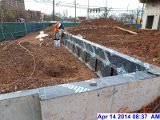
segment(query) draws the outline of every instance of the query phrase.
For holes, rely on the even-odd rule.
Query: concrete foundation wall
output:
[[[41,101],[42,117],[45,120],[95,120],[96,118],[97,113],[107,113],[114,112],[112,113],[119,112],[131,112],[139,109],[143,106],[149,104],[149,103],[157,98],[157,96],[160,96],[160,77],[156,78],[134,82],[118,85],[107,87],[97,90],[95,90],[80,94],[76,94],[48,100],[44,101]]]
[[[35,90],[23,91],[14,93],[4,94],[0,94],[0,116],[2,120],[91,120],[96,119],[97,113],[102,112],[131,112],[139,109],[143,106],[148,104],[156,99],[160,94],[160,78],[155,75],[145,72],[137,72],[133,73],[109,77],[101,78],[74,83],[71,83],[55,86],[40,88]],[[90,83],[94,81],[97,83],[97,86],[90,86]]]
[[[160,14],[160,1],[156,2],[150,3],[147,3],[145,4],[145,8],[143,18],[142,28],[145,29],[146,28],[147,20],[147,16],[154,16],[153,25],[152,24],[152,29],[156,29],[156,30],[160,28],[159,24]]]
[[[22,96],[17,98],[13,98],[5,100],[0,101],[0,119],[3,120],[41,120],[42,118],[41,119],[41,114],[40,103],[38,94],[36,95],[34,95],[22,97]]]

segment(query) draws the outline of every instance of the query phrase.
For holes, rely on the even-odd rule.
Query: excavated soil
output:
[[[86,39],[91,41],[102,45],[120,52],[126,54],[127,54],[135,58],[139,59],[143,61],[148,62],[155,65],[160,66],[160,31],[152,30],[141,30],[137,28],[128,25],[124,25],[121,23],[111,19],[99,19],[97,20],[85,21],[80,24],[80,26],[67,28],[67,31],[75,35],[81,34],[79,35],[81,35]],[[134,35],[124,31],[118,29],[113,26],[118,26],[126,29],[131,30],[138,33],[137,35]]]
[[[94,78],[97,76],[92,72],[76,58],[72,54],[67,51],[67,49],[62,46],[56,49],[53,45],[53,41],[51,37],[47,38],[46,41],[47,42],[49,46],[44,45],[40,48],[39,42],[40,41],[34,38],[38,35],[38,33],[34,33],[23,38],[17,39],[19,40],[2,42],[0,44],[0,93],[14,92],[15,91],[30,89],[53,85],[66,83],[70,82],[74,82],[81,81],[89,79]],[[35,60],[35,64],[34,63],[33,57],[29,54],[29,52],[20,46],[19,43],[30,51],[34,56]],[[33,69],[36,64],[35,70]]]

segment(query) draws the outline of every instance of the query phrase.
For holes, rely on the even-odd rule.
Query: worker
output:
[[[54,45],[55,47],[60,46],[59,32],[59,25],[58,20],[54,26]]]
[[[62,22],[60,22],[59,25],[59,37],[61,41],[62,39],[62,38],[64,30],[64,26]]]
[[[58,40],[59,38],[59,31],[58,20],[54,26],[54,40]]]

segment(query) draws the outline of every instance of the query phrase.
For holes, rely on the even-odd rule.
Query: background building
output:
[[[26,20],[27,21],[41,21],[42,19],[41,11],[40,11],[26,10],[25,13],[26,18],[25,16]]]
[[[145,7],[143,17],[142,28],[145,29],[145,28],[150,29],[160,29],[160,1],[158,0],[139,0],[140,2],[145,4]]]

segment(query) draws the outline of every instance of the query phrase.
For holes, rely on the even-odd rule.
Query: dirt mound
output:
[[[82,21],[82,22],[79,27],[90,26],[95,27],[93,26],[97,26],[106,27],[104,26],[111,27],[117,26],[132,30],[137,31],[138,31],[140,30],[135,27],[130,25],[126,25],[122,23],[117,21],[110,18],[106,19],[104,18],[100,18],[102,19],[97,19]]]
[[[117,25],[121,25],[123,24],[119,22],[112,19],[108,19],[102,18],[100,19],[96,19],[90,20],[82,21],[80,25],[82,26],[89,25],[97,25],[95,26],[104,25],[112,26]]]

